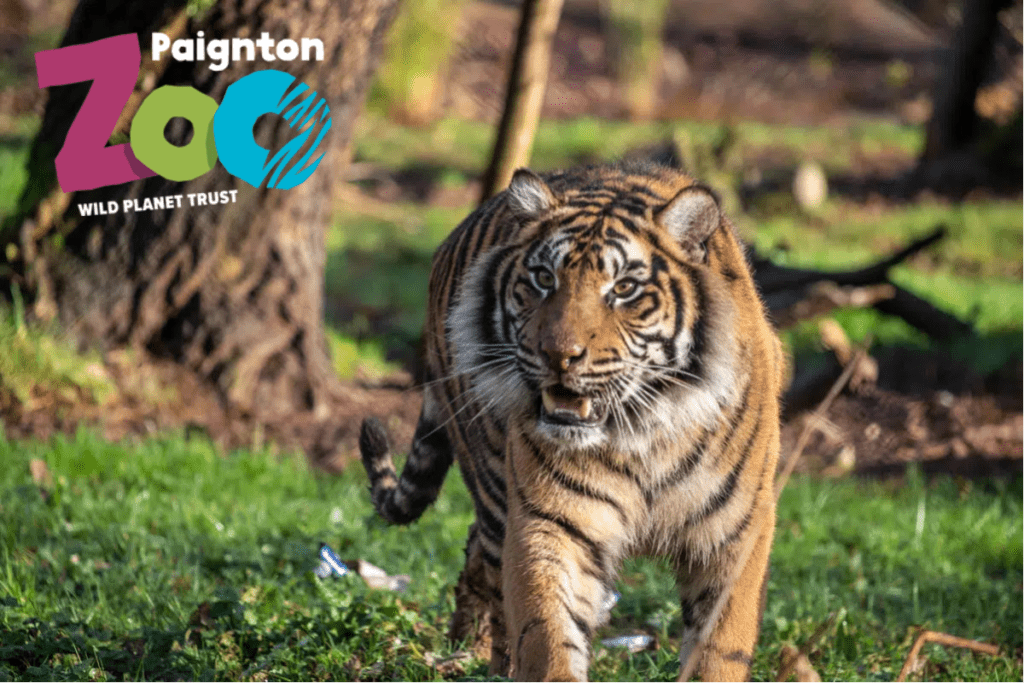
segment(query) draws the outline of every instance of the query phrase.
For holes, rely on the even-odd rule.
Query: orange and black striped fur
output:
[[[665,556],[677,572],[684,628],[680,657],[684,667],[697,643],[705,641],[699,667],[705,680],[745,679],[758,633],[765,576],[774,527],[773,481],[779,446],[779,395],[784,362],[777,337],[767,320],[742,248],[713,193],[674,169],[639,164],[596,167],[542,176],[519,170],[508,188],[472,213],[439,248],[433,261],[425,336],[429,379],[409,460],[398,478],[380,422],[365,421],[360,444],[377,511],[390,522],[404,524],[416,519],[435,499],[452,460],[456,457],[477,509],[458,586],[451,637],[473,636],[477,623],[491,640],[491,671],[524,680],[581,680],[587,677],[592,634],[607,616],[607,601],[620,560],[631,555]]]

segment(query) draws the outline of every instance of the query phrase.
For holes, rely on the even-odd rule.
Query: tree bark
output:
[[[949,154],[958,151],[974,141],[978,119],[975,109],[975,98],[991,59],[998,27],[998,13],[1010,5],[1010,0],[966,0],[963,4],[963,18],[954,38],[954,43],[948,54],[944,71],[936,86],[932,115],[926,130],[926,141],[921,160],[925,163],[936,161]]]
[[[504,108],[490,164],[482,179],[481,203],[506,187],[517,168],[527,165],[542,107],[550,63],[552,46],[564,0],[524,0],[520,20],[515,51],[507,85]]]
[[[63,324],[83,339],[107,347],[130,345],[179,362],[216,386],[227,404],[268,424],[302,413],[325,419],[338,392],[323,333],[323,286],[326,232],[334,207],[334,187],[344,178],[355,116],[360,110],[398,0],[358,0],[290,2],[286,0],[219,0],[199,22],[188,21],[183,37],[192,38],[202,29],[206,40],[257,37],[265,31],[275,40],[317,38],[323,41],[325,61],[233,61],[224,71],[211,71],[208,61],[168,62],[156,86],[187,84],[222,102],[227,87],[257,69],[271,68],[288,72],[327,99],[333,121],[322,162],[308,180],[289,190],[255,188],[229,174],[221,164],[194,180],[179,183],[158,177],[66,196],[64,216],[50,227],[28,220],[23,242],[29,284],[35,287],[44,315],[49,305]],[[124,13],[113,12],[106,0],[80,0],[64,43],[82,43],[134,30],[148,38],[168,9],[181,9],[184,1],[149,2],[122,0]],[[97,217],[80,217],[76,204],[237,189],[237,202],[166,210],[121,213]],[[76,98],[51,93],[37,147],[59,147],[85,93],[81,86],[67,86]],[[258,144],[274,151],[290,138],[290,128],[280,117],[263,116],[253,131]],[[184,129],[172,127],[172,135],[183,141]],[[53,176],[52,162],[38,173]]]

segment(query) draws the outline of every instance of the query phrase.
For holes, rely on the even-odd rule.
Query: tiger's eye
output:
[[[555,277],[551,272],[545,269],[537,269],[534,273],[534,278],[537,285],[544,289],[549,289],[553,287],[555,283]]]
[[[613,288],[613,292],[616,296],[623,297],[628,296],[634,292],[638,285],[637,281],[630,279],[623,279],[616,283]]]

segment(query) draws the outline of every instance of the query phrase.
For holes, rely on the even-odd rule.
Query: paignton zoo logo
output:
[[[130,126],[129,144],[105,145],[134,88],[142,62],[138,37],[133,33],[35,53],[40,88],[92,80],[92,86],[71,127],[55,162],[58,181],[63,192],[93,189],[159,175],[174,181],[189,181],[212,170],[218,158],[228,172],[255,187],[290,189],[302,183],[313,173],[324,155],[313,158],[331,125],[330,110],[322,97],[287,73],[270,69],[254,71],[229,86],[221,103],[191,87],[166,85],[153,90],[141,104]],[[279,114],[297,134],[272,154],[254,141],[253,127],[259,117],[268,113]],[[194,132],[189,144],[179,147],[165,140],[164,128],[175,116],[189,120]]]

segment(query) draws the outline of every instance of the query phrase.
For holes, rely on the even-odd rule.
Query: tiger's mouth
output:
[[[545,387],[541,393],[540,417],[541,421],[556,425],[577,426],[596,426],[604,422],[607,415],[605,406],[594,398],[574,391],[560,384]]]

